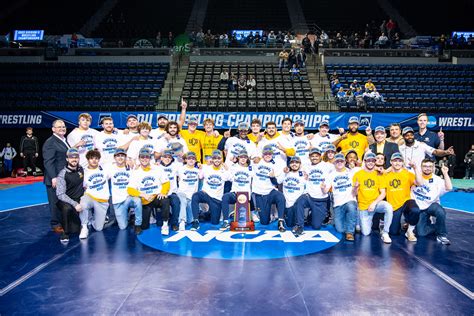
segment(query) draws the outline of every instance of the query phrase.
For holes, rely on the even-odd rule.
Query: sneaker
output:
[[[199,229],[200,227],[199,222],[198,220],[194,220],[192,223],[191,228],[192,231],[195,231]]]
[[[451,244],[449,239],[445,236],[437,236],[437,241],[442,243],[444,245],[449,245]]]
[[[360,225],[356,225],[355,230],[355,232],[360,234],[361,233],[361,229]]]
[[[178,225],[174,224],[172,226],[172,230],[174,231],[178,231],[179,229]]]
[[[169,235],[169,226],[167,225],[163,225],[161,229],[161,234],[166,236]]]
[[[388,233],[384,233],[381,235],[381,239],[382,239],[384,243],[388,244],[392,243],[392,241]]]
[[[304,234],[304,230],[302,226],[296,225],[295,225],[292,230],[292,233],[297,237],[303,234]]]
[[[280,219],[278,221],[278,230],[281,232],[285,232],[286,230],[285,226],[284,225],[284,220]]]
[[[416,242],[417,240],[417,238],[413,232],[408,232],[408,230],[405,234],[405,237],[409,240],[407,241]]]
[[[68,243],[69,241],[69,235],[68,235],[64,232],[63,232],[60,237],[60,242],[63,243]]]
[[[135,225],[134,231],[136,235],[140,235],[142,232],[142,230],[141,225]]]
[[[89,234],[89,230],[87,226],[85,225],[83,225],[80,232],[79,238],[82,239],[87,239]]]
[[[185,226],[185,221],[181,221],[179,224],[179,231],[185,231],[186,227]]]
[[[354,234],[352,233],[346,233],[345,236],[345,240],[348,241],[354,241]]]
[[[408,229],[409,225],[409,224],[405,222],[405,223],[402,224],[402,230],[406,231]]]
[[[52,226],[52,231],[57,234],[62,234],[64,233],[64,229],[61,227],[63,226],[57,225],[53,227]]]
[[[220,228],[221,231],[224,231],[230,228],[230,225],[228,221],[226,220],[225,219],[222,223],[221,227]]]
[[[260,222],[259,216],[258,215],[256,211],[255,211],[253,212],[252,213],[252,220],[255,224],[256,223]]]

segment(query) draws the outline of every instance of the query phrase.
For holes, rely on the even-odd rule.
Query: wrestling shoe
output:
[[[68,243],[69,241],[69,236],[64,232],[63,232],[60,237],[60,242],[63,243]]]
[[[405,238],[406,237],[408,241],[415,242],[417,241],[417,238],[413,232],[408,232],[408,230],[405,234]]]
[[[392,243],[392,241],[388,233],[384,232],[383,234],[382,232],[381,239],[382,239],[384,243],[388,244]]]
[[[304,230],[302,226],[296,225],[295,225],[292,230],[292,233],[297,237],[303,234],[304,234]]]
[[[163,226],[161,228],[161,234],[165,236],[169,235],[169,226],[167,224],[163,224]]]
[[[79,237],[81,239],[87,239],[89,234],[89,230],[87,226],[88,225],[82,225],[82,226]]]
[[[200,227],[199,222],[198,220],[194,220],[192,223],[191,228],[190,230],[195,231],[199,229]]]
[[[179,231],[185,231],[186,227],[185,226],[185,221],[181,221],[179,224]]]
[[[226,220],[225,219],[222,223],[222,224],[219,229],[219,230],[224,231],[230,228],[230,225],[228,221]]]
[[[437,241],[442,243],[444,245],[450,245],[451,243],[449,239],[445,236],[437,236]]]
[[[252,221],[255,223],[261,222],[260,221],[257,211],[253,211],[252,214]]]

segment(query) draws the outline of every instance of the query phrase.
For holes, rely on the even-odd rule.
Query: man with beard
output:
[[[94,129],[90,128],[92,118],[90,114],[86,113],[81,113],[78,118],[78,127],[73,130],[67,137],[67,142],[73,147],[78,149],[80,156],[80,163],[84,169],[87,165],[87,160],[85,156],[88,151],[95,148],[95,138],[99,132]]]
[[[98,133],[95,137],[95,145],[97,149],[101,154],[101,165],[110,164],[114,161],[114,155],[117,148],[123,142],[122,137],[114,128],[114,123],[112,117],[106,117],[102,119],[102,125],[103,131]]]
[[[386,132],[384,126],[377,126],[374,133],[375,139],[375,143],[370,145],[369,148],[372,152],[377,154],[380,153],[385,157],[383,167],[387,170],[390,166],[390,158],[394,153],[399,152],[398,144],[386,141]]]
[[[304,127],[304,120],[297,120],[294,124],[294,135],[292,139],[293,142],[292,147],[294,150],[294,155],[299,158],[301,163],[303,167],[308,167],[311,163],[309,157],[309,153],[311,146],[312,148],[311,142],[305,134]]]
[[[351,150],[356,150],[358,157],[362,157],[368,147],[368,142],[366,136],[358,132],[359,124],[359,119],[356,116],[350,117],[349,122],[347,137],[343,136],[338,140],[337,145],[344,154]]]
[[[184,153],[189,152],[188,147],[185,140],[179,135],[180,129],[178,123],[174,121],[167,122],[165,129],[166,135],[162,137],[158,140],[156,144],[158,153],[161,154],[166,150],[172,150],[173,154],[173,158],[179,163],[183,163],[183,158]]]
[[[169,121],[166,115],[162,114],[160,114],[157,119],[157,122],[158,128],[154,129],[150,132],[150,137],[151,137],[156,140],[161,139],[159,138],[163,137],[166,132],[166,127]]]
[[[74,148],[69,148],[66,153],[66,158],[67,164],[58,174],[56,178],[56,192],[58,200],[57,206],[61,214],[61,223],[63,230],[60,237],[61,242],[67,243],[69,240],[69,235],[72,233],[78,233],[81,226],[79,238],[82,239],[87,238],[88,234],[87,224],[88,220],[87,214],[83,212],[80,202],[80,200],[84,193],[83,183],[84,173],[83,169],[79,164],[79,154],[78,150]]]
[[[291,143],[294,137],[287,138],[278,132],[277,131],[276,122],[268,122],[266,125],[265,135],[260,141],[258,146],[258,150],[259,154],[262,153],[264,147],[271,146],[273,154],[273,158],[278,165],[282,168],[287,165],[287,156],[294,156],[294,150]]]
[[[309,153],[309,158],[312,164],[304,169],[308,176],[308,180],[306,186],[306,193],[298,200],[297,207],[297,217],[301,218],[305,208],[310,208],[311,212],[311,224],[314,229],[320,229],[323,222],[327,215],[329,206],[329,197],[328,193],[323,191],[321,187],[323,183],[335,169],[333,164],[322,161],[321,156],[321,151],[317,148],[312,148]],[[301,225],[301,220],[298,224],[296,225]]]
[[[447,192],[452,191],[452,185],[451,180],[448,174],[449,168],[445,166],[441,166],[441,171],[444,177],[444,180],[433,174],[434,166],[434,162],[429,159],[424,159],[421,164],[421,171],[422,183],[418,183],[418,186],[412,188],[411,192],[411,196],[416,202],[420,210],[420,217],[416,229],[418,236],[426,236],[431,234],[435,234],[438,242],[440,242],[444,245],[449,245],[451,241],[447,238],[446,219],[446,211],[440,204],[440,197]],[[417,167],[414,172],[419,172]]]
[[[243,150],[247,151],[250,159],[255,158],[256,154],[256,145],[248,137],[249,127],[247,123],[243,122],[238,125],[238,135],[231,137],[225,137],[230,135],[225,134],[224,137],[219,145],[219,149],[223,147],[226,158],[225,162],[227,166],[231,166],[237,157],[239,153]]]
[[[339,143],[336,141],[343,136],[341,136],[336,135],[328,133],[330,129],[329,125],[329,121],[325,120],[322,120],[319,125],[319,132],[315,135],[311,141],[312,148],[313,147],[317,148],[322,152],[324,152],[325,147],[331,144],[337,145],[335,144]]]
[[[385,182],[382,176],[378,175],[374,168],[376,159],[375,154],[368,152],[364,158],[364,167],[354,175],[353,180],[354,191],[357,195],[358,205],[359,210],[362,234],[366,236],[371,233],[372,221],[375,213],[384,213],[384,227],[380,237],[384,243],[392,243],[391,239],[389,235],[389,228],[391,224],[393,215],[393,209],[391,205],[384,200],[386,193]]]
[[[430,156],[434,155],[440,157],[454,154],[454,150],[452,146],[445,150],[439,149],[435,149],[427,145],[426,143],[415,140],[413,128],[409,127],[404,127],[402,134],[406,144],[400,146],[400,152],[403,157],[405,165],[407,169],[413,172],[410,166],[414,164],[419,167],[426,156]]]

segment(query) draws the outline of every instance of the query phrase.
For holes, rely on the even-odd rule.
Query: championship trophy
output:
[[[251,219],[250,209],[249,192],[236,192],[236,201],[235,205],[234,218],[230,225],[230,231],[254,231],[255,229],[254,223]]]

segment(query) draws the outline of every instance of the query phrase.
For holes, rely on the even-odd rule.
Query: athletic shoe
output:
[[[354,237],[353,233],[346,233],[345,236],[345,240],[348,241],[354,241],[355,238]]]
[[[417,238],[413,232],[406,231],[408,232],[405,233],[405,237],[409,240],[407,241],[416,242],[417,240]]]
[[[384,243],[388,244],[392,243],[392,241],[388,233],[384,232],[381,236],[381,240],[382,239]]]
[[[437,236],[437,241],[442,243],[444,245],[450,245],[451,243],[449,239],[445,236]]]
[[[284,220],[280,219],[278,221],[278,230],[281,232],[285,232],[286,230],[285,226],[284,225]]]
[[[161,229],[161,234],[166,236],[169,235],[169,226],[164,224]]]
[[[142,230],[141,225],[135,225],[134,231],[136,235],[140,235],[142,232]]]
[[[304,230],[302,226],[296,225],[295,225],[292,230],[292,233],[297,237],[303,234],[304,234]]]
[[[60,237],[60,242],[63,243],[68,243],[69,241],[69,236],[64,232],[63,232]]]
[[[86,225],[82,225],[82,226],[79,237],[81,239],[87,239],[89,234],[89,230],[87,226]]]
[[[198,220],[194,220],[192,223],[191,228],[190,230],[195,231],[199,229],[200,227],[199,222]]]
[[[360,234],[361,233],[361,229],[360,225],[356,225],[355,230],[355,232]]]
[[[230,228],[230,225],[228,221],[226,220],[225,219],[222,223],[222,224],[219,229],[222,231],[224,231]]]
[[[179,229],[178,225],[174,224],[172,226],[172,230],[174,231],[178,231]]]
[[[253,211],[252,214],[252,221],[255,223],[261,222],[260,221],[259,217],[256,211]]]
[[[185,221],[181,221],[179,224],[179,231],[185,231],[186,227],[185,226]]]

